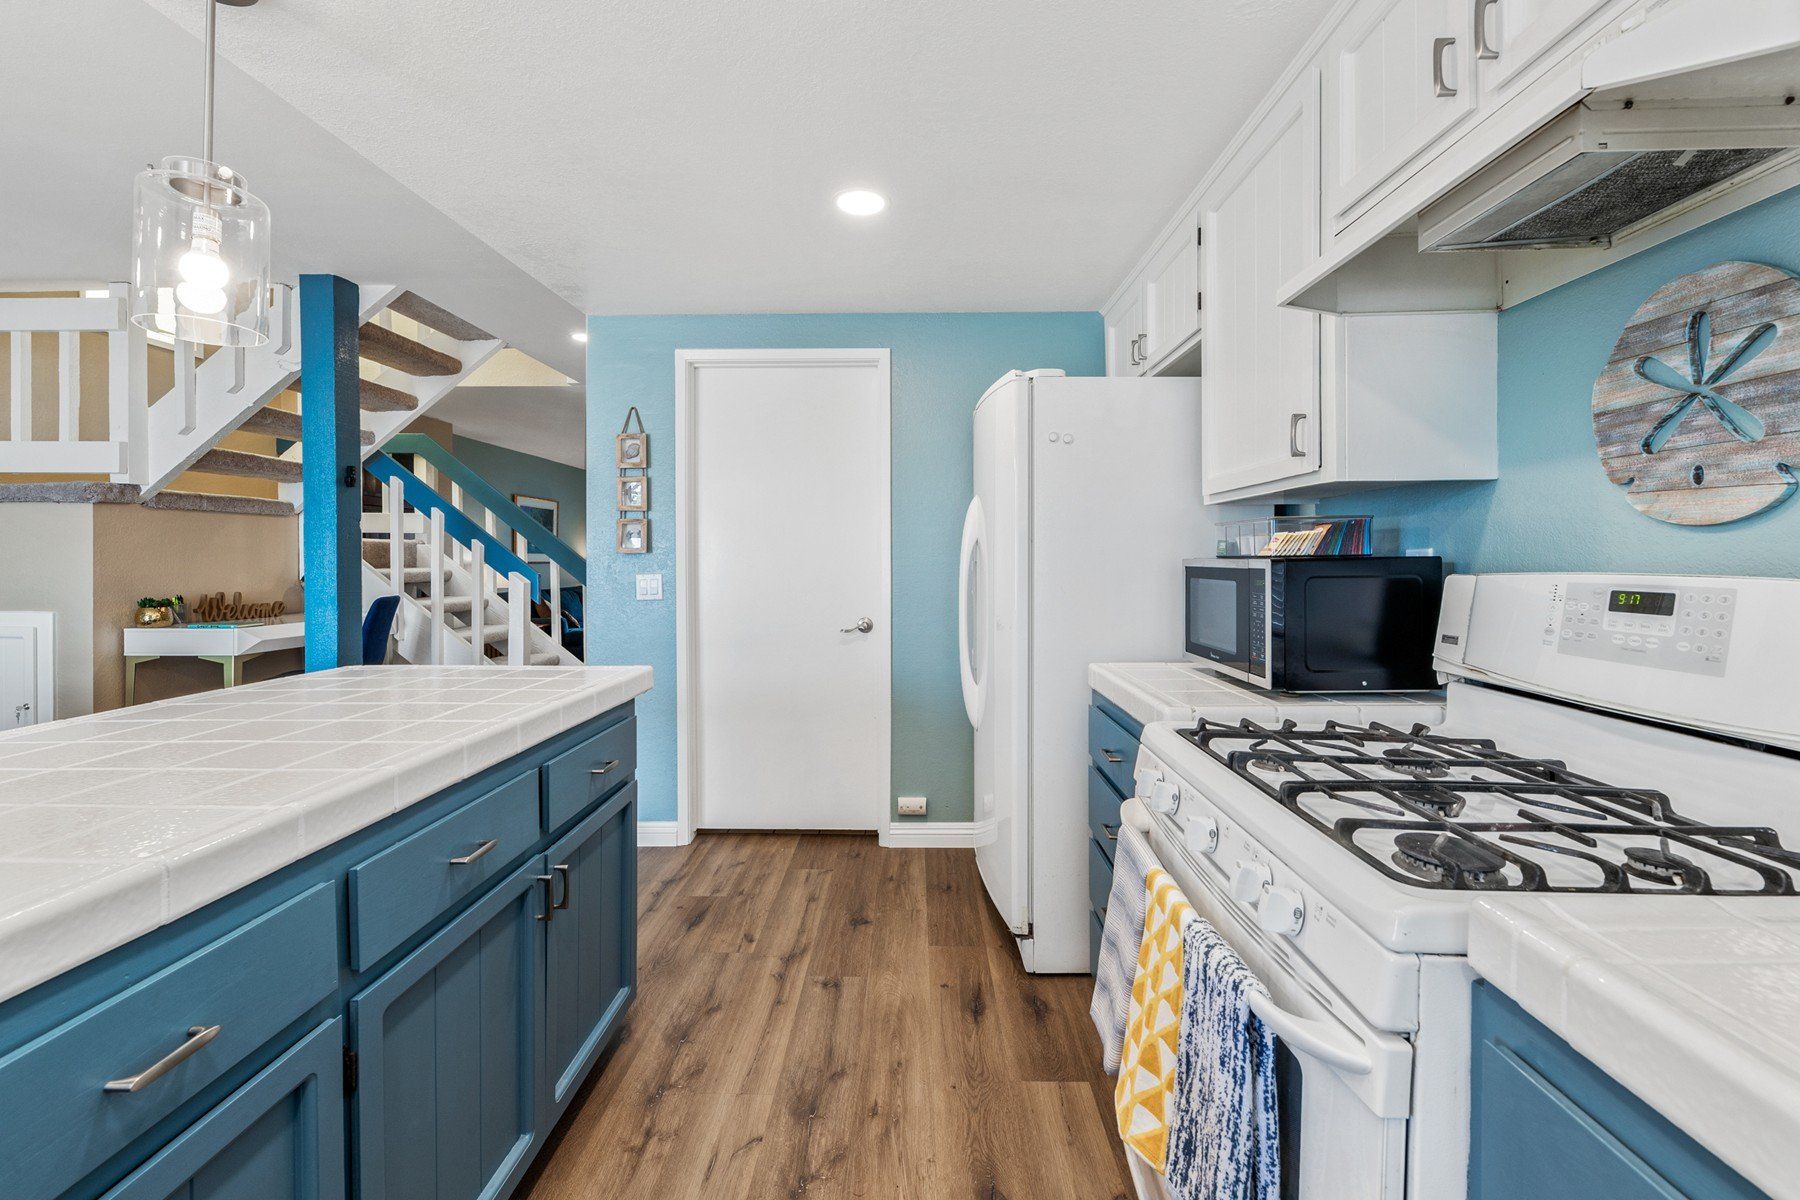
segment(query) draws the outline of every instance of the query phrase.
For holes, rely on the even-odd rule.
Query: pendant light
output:
[[[272,229],[269,208],[249,191],[242,176],[213,160],[213,140],[217,9],[220,4],[246,8],[257,0],[200,0],[205,6],[204,120],[201,157],[171,156],[136,177],[130,319],[145,329],[191,343],[237,348],[257,347],[267,341]]]

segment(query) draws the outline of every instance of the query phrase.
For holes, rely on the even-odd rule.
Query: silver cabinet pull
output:
[[[1301,447],[1299,439],[1299,430],[1302,423],[1309,414],[1304,412],[1291,414],[1290,419],[1290,456],[1304,458],[1307,454],[1306,450]]]
[[[109,1081],[104,1084],[103,1091],[110,1093],[136,1093],[151,1085],[214,1040],[222,1030],[222,1025],[189,1027],[187,1040],[163,1058],[145,1070],[135,1075]]]
[[[1476,58],[1480,60],[1494,60],[1500,58],[1499,50],[1489,41],[1487,20],[1489,12],[1499,0],[1476,0],[1474,27]]]
[[[620,765],[620,760],[616,759],[607,760],[598,768],[590,769],[590,776],[602,776],[609,773]]]
[[[563,893],[561,901],[552,904],[552,908],[559,911],[568,909],[572,898],[572,877],[569,863],[553,864],[552,871],[561,878]]]
[[[479,844],[476,849],[466,855],[452,858],[448,861],[450,865],[469,865],[478,861],[494,850],[498,844],[497,839],[488,839]]]
[[[1455,46],[1457,38],[1453,37],[1439,37],[1433,40],[1432,51],[1432,69],[1435,95],[1439,98],[1450,98],[1457,95],[1457,88],[1452,86],[1447,82],[1444,64],[1445,58],[1445,51]]]
[[[1105,833],[1108,840],[1116,842],[1119,838],[1119,825],[1107,825],[1103,824],[1102,828]]]
[[[1106,761],[1110,764],[1119,765],[1124,761],[1121,755],[1116,751],[1103,748],[1101,752]]]
[[[874,627],[873,620],[865,616],[852,626],[841,629],[841,633],[861,633],[866,634],[872,631]]]

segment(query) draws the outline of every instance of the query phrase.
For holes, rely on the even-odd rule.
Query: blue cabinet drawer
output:
[[[1096,766],[1090,766],[1088,784],[1088,817],[1090,832],[1110,862],[1114,857],[1121,817],[1122,798]]]
[[[557,829],[583,812],[588,806],[634,774],[636,752],[634,715],[592,736],[574,748],[554,758],[542,768],[544,828],[547,832]]]
[[[1130,795],[1135,789],[1134,772],[1139,740],[1119,725],[1107,714],[1097,707],[1090,706],[1088,726],[1089,732],[1089,751],[1095,765],[1119,791],[1122,795]]]
[[[335,886],[320,885],[165,968],[0,1059],[0,1161],[7,1200],[49,1200],[75,1184],[328,997],[338,986],[338,924]],[[134,1076],[139,1090],[123,1090]]]
[[[473,894],[527,851],[539,836],[538,774],[527,771],[349,870],[350,962],[357,971],[369,968],[463,898]]]
[[[342,1200],[345,1189],[345,1149],[341,1020],[327,1021],[194,1124],[101,1198],[110,1200]]]
[[[1113,867],[1098,843],[1089,839],[1089,880],[1090,904],[1093,911],[1104,917],[1107,908],[1113,877]]]

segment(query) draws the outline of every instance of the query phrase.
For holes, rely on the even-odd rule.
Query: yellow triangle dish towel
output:
[[[1168,1136],[1168,1119],[1172,1105],[1182,1006],[1183,928],[1195,914],[1177,885],[1165,871],[1154,867],[1146,875],[1147,905],[1144,930],[1129,1007],[1127,1029],[1115,1091],[1117,1121],[1121,1139],[1159,1173],[1165,1171]]]

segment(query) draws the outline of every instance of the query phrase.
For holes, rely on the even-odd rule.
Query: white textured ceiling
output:
[[[586,313],[1090,309],[1102,302],[1323,16],[1331,0],[384,0],[264,0],[252,10],[222,10],[222,53],[383,170]],[[863,222],[837,214],[831,197],[846,186],[875,187],[892,199],[887,215]],[[190,28],[197,28],[202,0],[145,0]]]

